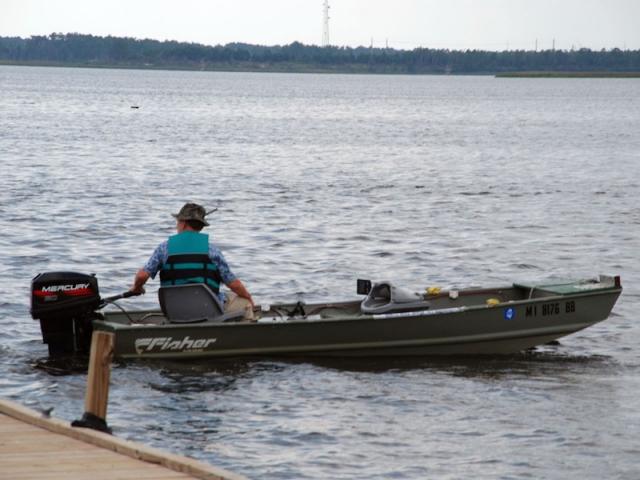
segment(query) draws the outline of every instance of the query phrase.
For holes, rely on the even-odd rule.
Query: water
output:
[[[53,375],[33,366],[47,356],[37,324],[29,318],[29,282],[34,273],[63,269],[97,273],[103,295],[123,292],[157,243],[173,231],[172,213],[189,200],[220,207],[210,230],[235,271],[261,303],[296,298],[312,301],[355,298],[355,278],[392,279],[404,287],[498,285],[519,281],[621,274],[625,290],[608,321],[538,351],[506,358],[331,361],[231,360],[196,364],[132,362],[115,364],[107,420],[118,436],[192,456],[255,478],[293,479],[550,478],[638,478],[640,363],[637,311],[640,306],[640,169],[640,82],[632,79],[496,79],[488,77],[431,77],[251,74],[0,67],[0,252],[0,321],[4,331],[0,345],[0,395],[38,409],[55,405],[54,415],[71,421],[83,414],[84,374]],[[129,307],[155,306],[156,281],[145,297],[122,303]]]

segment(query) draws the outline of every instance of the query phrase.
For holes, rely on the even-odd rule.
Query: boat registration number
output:
[[[526,307],[525,317],[528,317],[557,315],[563,313],[570,314],[575,313],[576,310],[575,301],[560,302],[554,302],[544,303],[540,305],[531,305]]]

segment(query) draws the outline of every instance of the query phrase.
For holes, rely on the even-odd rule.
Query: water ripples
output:
[[[63,365],[48,361],[37,323],[29,318],[29,280],[39,271],[74,270],[97,274],[103,296],[124,290],[157,243],[173,231],[172,214],[187,200],[219,207],[211,232],[232,266],[259,301],[354,299],[356,278],[390,279],[408,288],[481,286],[609,273],[621,274],[625,289],[609,321],[536,351],[510,357],[481,359],[293,360],[260,359],[202,364],[117,362],[113,372],[108,422],[120,436],[189,455],[256,478],[565,478],[638,477],[634,431],[640,430],[635,408],[640,391],[637,314],[640,304],[638,179],[640,87],[634,80],[511,80],[482,77],[416,77],[197,73],[0,67],[0,162],[1,288],[0,394],[69,420],[81,416],[84,391],[83,363]],[[124,305],[145,308],[157,304],[152,292]]]

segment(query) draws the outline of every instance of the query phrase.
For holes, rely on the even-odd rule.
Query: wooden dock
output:
[[[48,417],[13,402],[0,399],[0,479],[15,480],[58,480],[87,480],[179,480],[194,479],[217,480],[240,480],[244,477],[195,460],[167,453],[89,429],[72,427],[66,422]]]

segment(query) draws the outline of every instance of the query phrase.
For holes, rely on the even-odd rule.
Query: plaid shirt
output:
[[[168,251],[168,240],[164,240],[155,250],[152,255],[146,263],[143,268],[153,279],[161,269],[163,265],[167,262],[169,256]],[[213,263],[217,266],[223,282],[227,285],[234,281],[237,278],[230,269],[221,251],[213,244],[209,243],[209,256]],[[223,304],[225,300],[225,294],[220,290],[219,297]]]

